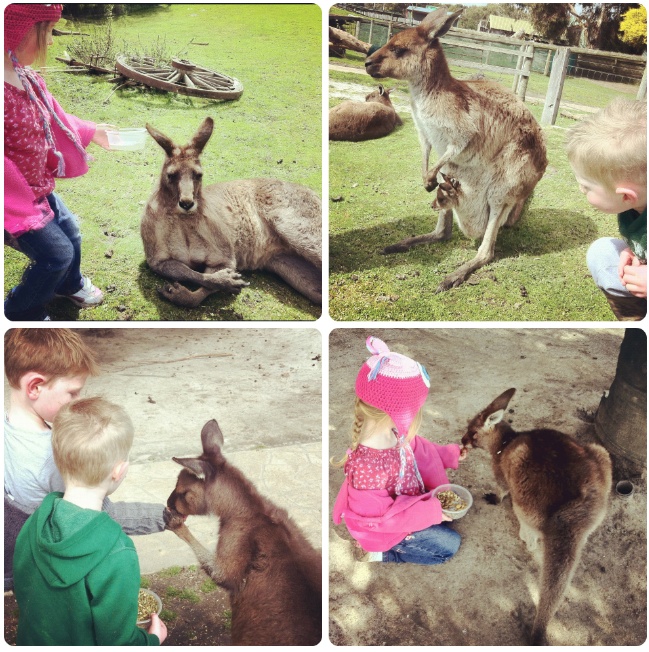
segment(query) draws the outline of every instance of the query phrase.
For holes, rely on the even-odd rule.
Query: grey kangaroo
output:
[[[438,174],[443,171],[463,191],[445,206],[443,193],[438,192],[436,207],[441,208],[435,232],[405,239],[384,249],[385,254],[403,252],[418,244],[450,240],[454,215],[460,229],[467,237],[482,240],[476,256],[445,278],[437,288],[437,293],[462,284],[471,273],[493,259],[497,234],[501,227],[514,225],[520,218],[525,202],[542,176],[547,166],[546,150],[541,129],[529,110],[512,94],[492,81],[461,81],[452,77],[439,40],[451,27],[462,11],[448,15],[445,7],[429,14],[418,26],[400,32],[365,60],[366,71],[374,78],[388,77],[407,80],[409,84],[413,116],[422,149],[422,175],[425,189],[432,192],[438,185]],[[440,156],[433,168],[429,170],[429,158],[433,146]]]
[[[213,131],[213,120],[207,117],[188,145],[180,146],[147,123],[146,128],[166,154],[159,181],[147,203],[141,223],[141,232],[147,263],[153,271],[173,281],[159,290],[160,294],[171,302],[184,307],[196,307],[207,297],[216,292],[238,293],[245,285],[238,270],[264,270],[273,272],[315,304],[322,304],[322,211],[320,198],[309,188],[277,179],[253,179],[229,181],[203,186],[200,156]],[[201,286],[192,292],[185,283]]]
[[[509,492],[514,512],[520,524],[520,537],[532,551],[541,539],[543,558],[539,601],[531,633],[531,643],[535,645],[547,644],[546,628],[571,580],[587,538],[602,522],[606,513],[612,478],[612,467],[609,454],[602,446],[595,444],[582,445],[569,436],[556,430],[544,429],[516,432],[502,418],[515,391],[513,387],[498,396],[492,403],[469,422],[461,443],[467,448],[482,448],[490,453],[494,475],[501,488],[500,499]]]
[[[167,527],[190,545],[205,572],[230,594],[232,616],[231,637],[233,645],[315,645],[321,640],[322,612],[321,579],[321,553],[313,547],[284,510],[277,507],[259,493],[243,473],[229,463],[222,454],[223,436],[217,422],[213,420],[205,424],[201,433],[203,452],[199,458],[172,458],[183,467],[167,503]],[[191,533],[184,522],[187,515],[216,515],[220,521],[216,554],[209,552]]]

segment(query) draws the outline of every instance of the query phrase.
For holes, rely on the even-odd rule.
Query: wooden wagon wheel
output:
[[[172,59],[171,64],[158,64],[148,57],[139,57],[119,56],[116,61],[116,68],[123,76],[152,87],[185,95],[215,99],[221,99],[232,100],[237,99],[243,94],[243,85],[237,80],[228,76],[199,66],[185,60]]]

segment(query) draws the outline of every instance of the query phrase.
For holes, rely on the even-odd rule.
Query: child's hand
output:
[[[116,126],[107,124],[98,124],[94,135],[91,141],[107,150],[111,149],[110,148],[107,133],[105,133],[109,130],[115,130],[119,129]]]
[[[162,620],[160,619],[158,615],[154,613],[155,614],[151,614],[151,623],[149,628],[148,633],[156,635],[159,639],[161,644],[164,642],[167,636],[167,630],[166,626]]]
[[[452,521],[453,520],[451,517],[444,513],[442,513],[442,522],[448,521]]]
[[[633,295],[640,298],[647,298],[647,265],[639,262],[637,258],[634,258],[634,262],[625,267],[621,279],[627,290]]]
[[[460,462],[464,461],[466,458],[468,454],[468,450],[466,447],[462,446],[460,450],[460,454],[458,460]]]
[[[618,266],[618,273],[621,279],[624,275],[624,268],[629,265],[633,264],[634,259],[637,260],[634,255],[630,248],[626,248],[621,252],[619,261]]]

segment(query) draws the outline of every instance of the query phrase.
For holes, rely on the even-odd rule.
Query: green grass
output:
[[[207,579],[200,585],[200,591],[204,593],[210,593],[218,589],[217,584],[211,579]]]
[[[194,603],[200,602],[200,598],[197,593],[192,590],[184,589],[179,589],[171,586],[166,589],[165,593],[168,598],[176,598]]]
[[[443,278],[475,255],[478,244],[464,237],[455,225],[451,241],[416,247],[406,253],[384,256],[379,252],[386,246],[409,236],[433,231],[437,217],[430,207],[432,198],[423,188],[420,173],[420,148],[411,115],[402,112],[404,125],[383,139],[359,143],[330,142],[329,232],[330,240],[330,314],[335,320],[402,321],[585,321],[614,320],[607,303],[591,279],[585,260],[587,248],[597,237],[617,235],[616,216],[601,214],[590,207],[578,190],[564,151],[566,130],[575,121],[561,116],[556,126],[545,128],[549,165],[519,223],[511,229],[503,229],[498,236],[495,261],[474,273],[461,287],[439,294],[433,293]],[[573,102],[603,107],[619,92],[580,79],[567,82]],[[366,76],[332,71],[329,79],[373,87],[377,83]],[[400,103],[407,103],[407,91],[402,82],[388,79],[381,82],[397,89]],[[542,104],[529,105],[537,120],[542,115]],[[530,83],[530,93],[543,90]]]
[[[170,4],[146,12],[113,20],[113,32],[119,42],[125,41],[146,48],[162,35],[169,50],[205,67],[236,77],[244,83],[244,93],[238,101],[212,101],[160,92],[125,89],[116,92],[104,103],[114,87],[103,77],[47,72],[46,77],[49,89],[65,109],[79,117],[126,127],[141,126],[148,122],[182,144],[188,141],[206,115],[215,118],[215,131],[203,154],[205,183],[261,176],[275,177],[303,184],[321,194],[322,143],[321,128],[321,11],[317,5],[266,5]],[[198,308],[190,310],[176,307],[158,296],[157,289],[165,282],[146,267],[139,231],[140,216],[161,168],[164,152],[149,138],[144,152],[108,152],[91,144],[89,150],[95,159],[88,174],[78,179],[58,181],[56,190],[80,220],[83,239],[82,269],[105,294],[105,303],[98,308],[79,310],[64,300],[53,301],[49,311],[53,319],[108,320],[314,320],[321,311],[273,275],[259,272],[243,273],[250,285],[237,296],[212,295]],[[18,283],[28,260],[24,256],[5,247],[5,292]],[[66,67],[53,58],[63,53],[71,37],[57,37],[49,53],[48,66]],[[193,39],[209,46],[186,45]],[[85,28],[89,26],[79,23],[65,27]]]
[[[159,574],[164,577],[175,577],[181,574],[183,568],[179,566],[173,566],[162,570]]]

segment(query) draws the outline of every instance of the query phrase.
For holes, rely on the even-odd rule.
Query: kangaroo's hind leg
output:
[[[288,284],[315,304],[322,305],[322,273],[320,269],[310,262],[296,254],[282,254],[275,257],[264,266],[265,270],[271,271],[279,276]]]

